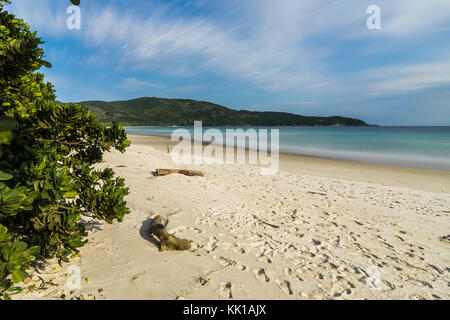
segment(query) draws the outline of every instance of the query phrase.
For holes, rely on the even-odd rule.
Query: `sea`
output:
[[[380,127],[241,127],[244,131],[250,128],[258,129],[279,129],[279,149],[280,153],[308,156],[331,159],[352,161],[376,164],[400,166],[406,167],[450,171],[450,127],[378,126]],[[188,130],[192,135],[195,127],[125,127],[126,131],[131,134],[162,136],[171,137],[174,130],[182,128]],[[222,131],[224,138],[226,129],[236,129],[240,127],[213,127]],[[204,131],[211,127],[203,127]]]

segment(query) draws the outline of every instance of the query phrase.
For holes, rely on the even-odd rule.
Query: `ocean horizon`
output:
[[[450,171],[450,126],[397,126],[351,127],[261,127],[238,126],[220,127],[210,127],[204,126],[203,130],[210,128],[219,129],[224,135],[226,129],[235,129],[240,128],[244,130],[251,129],[279,129],[279,143],[280,153],[340,160],[415,168]],[[125,127],[126,132],[132,134],[170,137],[175,128],[185,128],[193,134],[194,127],[152,127],[140,126],[138,127]]]

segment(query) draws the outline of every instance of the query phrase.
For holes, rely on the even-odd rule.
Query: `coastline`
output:
[[[333,127],[286,127],[278,129],[279,140],[279,152],[284,154],[297,155],[316,158],[383,165],[410,168],[417,168],[429,170],[446,171],[450,172],[450,127],[401,127],[389,126],[380,128],[346,127],[339,128]],[[179,134],[190,140],[194,132],[194,127],[173,129],[169,127],[149,128],[145,127],[139,128],[126,127],[126,131],[131,134],[162,136],[171,137],[174,133]],[[230,132],[226,127],[210,128],[205,127],[205,139],[209,140],[209,136],[214,132],[212,139],[216,138],[224,141],[224,135],[241,133],[250,136],[255,134],[255,130],[263,135],[266,128],[254,127],[250,131],[242,132],[242,128],[232,127]],[[199,132],[197,134],[195,140],[200,140]],[[204,127],[197,124],[197,130]],[[243,136],[237,139],[242,142]],[[252,140],[246,143],[254,143]]]
[[[120,224],[94,223],[87,218],[83,219],[89,230],[88,242],[81,250],[79,256],[58,267],[57,261],[50,261],[30,274],[30,278],[39,282],[39,276],[47,284],[43,290],[25,291],[12,299],[225,299],[450,299],[450,291],[448,286],[449,244],[441,239],[450,230],[450,193],[438,190],[448,190],[450,181],[432,171],[351,163],[340,161],[299,157],[281,157],[281,172],[273,176],[262,176],[257,166],[245,164],[227,165],[193,165],[185,168],[204,171],[205,177],[192,177],[176,174],[158,177],[151,175],[156,168],[175,168],[166,149],[167,138],[129,135],[133,143],[124,154],[117,151],[106,153],[100,168],[112,167],[131,190],[126,200],[131,211]],[[147,233],[151,220],[156,214],[169,218],[168,231],[179,237],[192,240],[192,250],[179,252],[159,252],[157,242]],[[70,289],[66,273],[74,266],[80,269],[80,289]]]
[[[280,153],[280,170],[311,175],[364,182],[377,183],[427,191],[450,193],[450,171],[434,170],[374,164],[305,156],[292,154]],[[172,142],[170,137],[153,135],[149,135],[127,134],[134,144],[149,145],[167,153],[167,145],[171,149],[178,142]],[[424,179],[428,182],[423,184]]]

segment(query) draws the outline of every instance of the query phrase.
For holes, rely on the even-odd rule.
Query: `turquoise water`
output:
[[[325,158],[380,164],[450,171],[450,127],[280,127],[280,138],[279,142],[280,148],[280,153],[286,153]],[[177,127],[125,127],[126,131],[132,134],[170,136]],[[231,129],[235,127],[216,127],[224,133],[226,129]],[[192,133],[194,127],[186,127]],[[264,127],[255,127],[255,129],[264,129]],[[203,127],[203,131],[209,128]],[[244,126],[244,130],[249,128]]]

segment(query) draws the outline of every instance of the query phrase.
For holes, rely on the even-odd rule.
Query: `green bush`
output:
[[[34,260],[36,255],[39,251],[39,247],[36,246],[28,248],[26,243],[17,239],[14,239],[14,235],[7,232],[7,228],[1,225],[0,226],[0,298],[9,299],[9,295],[20,292],[21,288],[13,285],[22,282],[28,275],[26,271],[29,267],[30,262]]]
[[[122,178],[114,178],[114,171],[110,168],[95,170],[94,165],[101,162],[103,153],[113,148],[123,152],[130,143],[127,139],[125,131],[116,123],[108,127],[95,120],[95,116],[85,107],[75,104],[60,104],[55,101],[56,97],[52,84],[44,82],[44,76],[37,72],[42,66],[51,67],[44,59],[44,52],[39,46],[43,43],[25,23],[5,10],[4,5],[10,0],[0,0],[0,254],[0,295],[6,298],[19,289],[12,284],[20,282],[26,277],[26,270],[35,255],[41,259],[56,257],[61,261],[68,261],[70,255],[77,252],[86,242],[87,231],[81,221],[83,214],[110,223],[121,220],[129,211],[123,198],[129,193]]]

